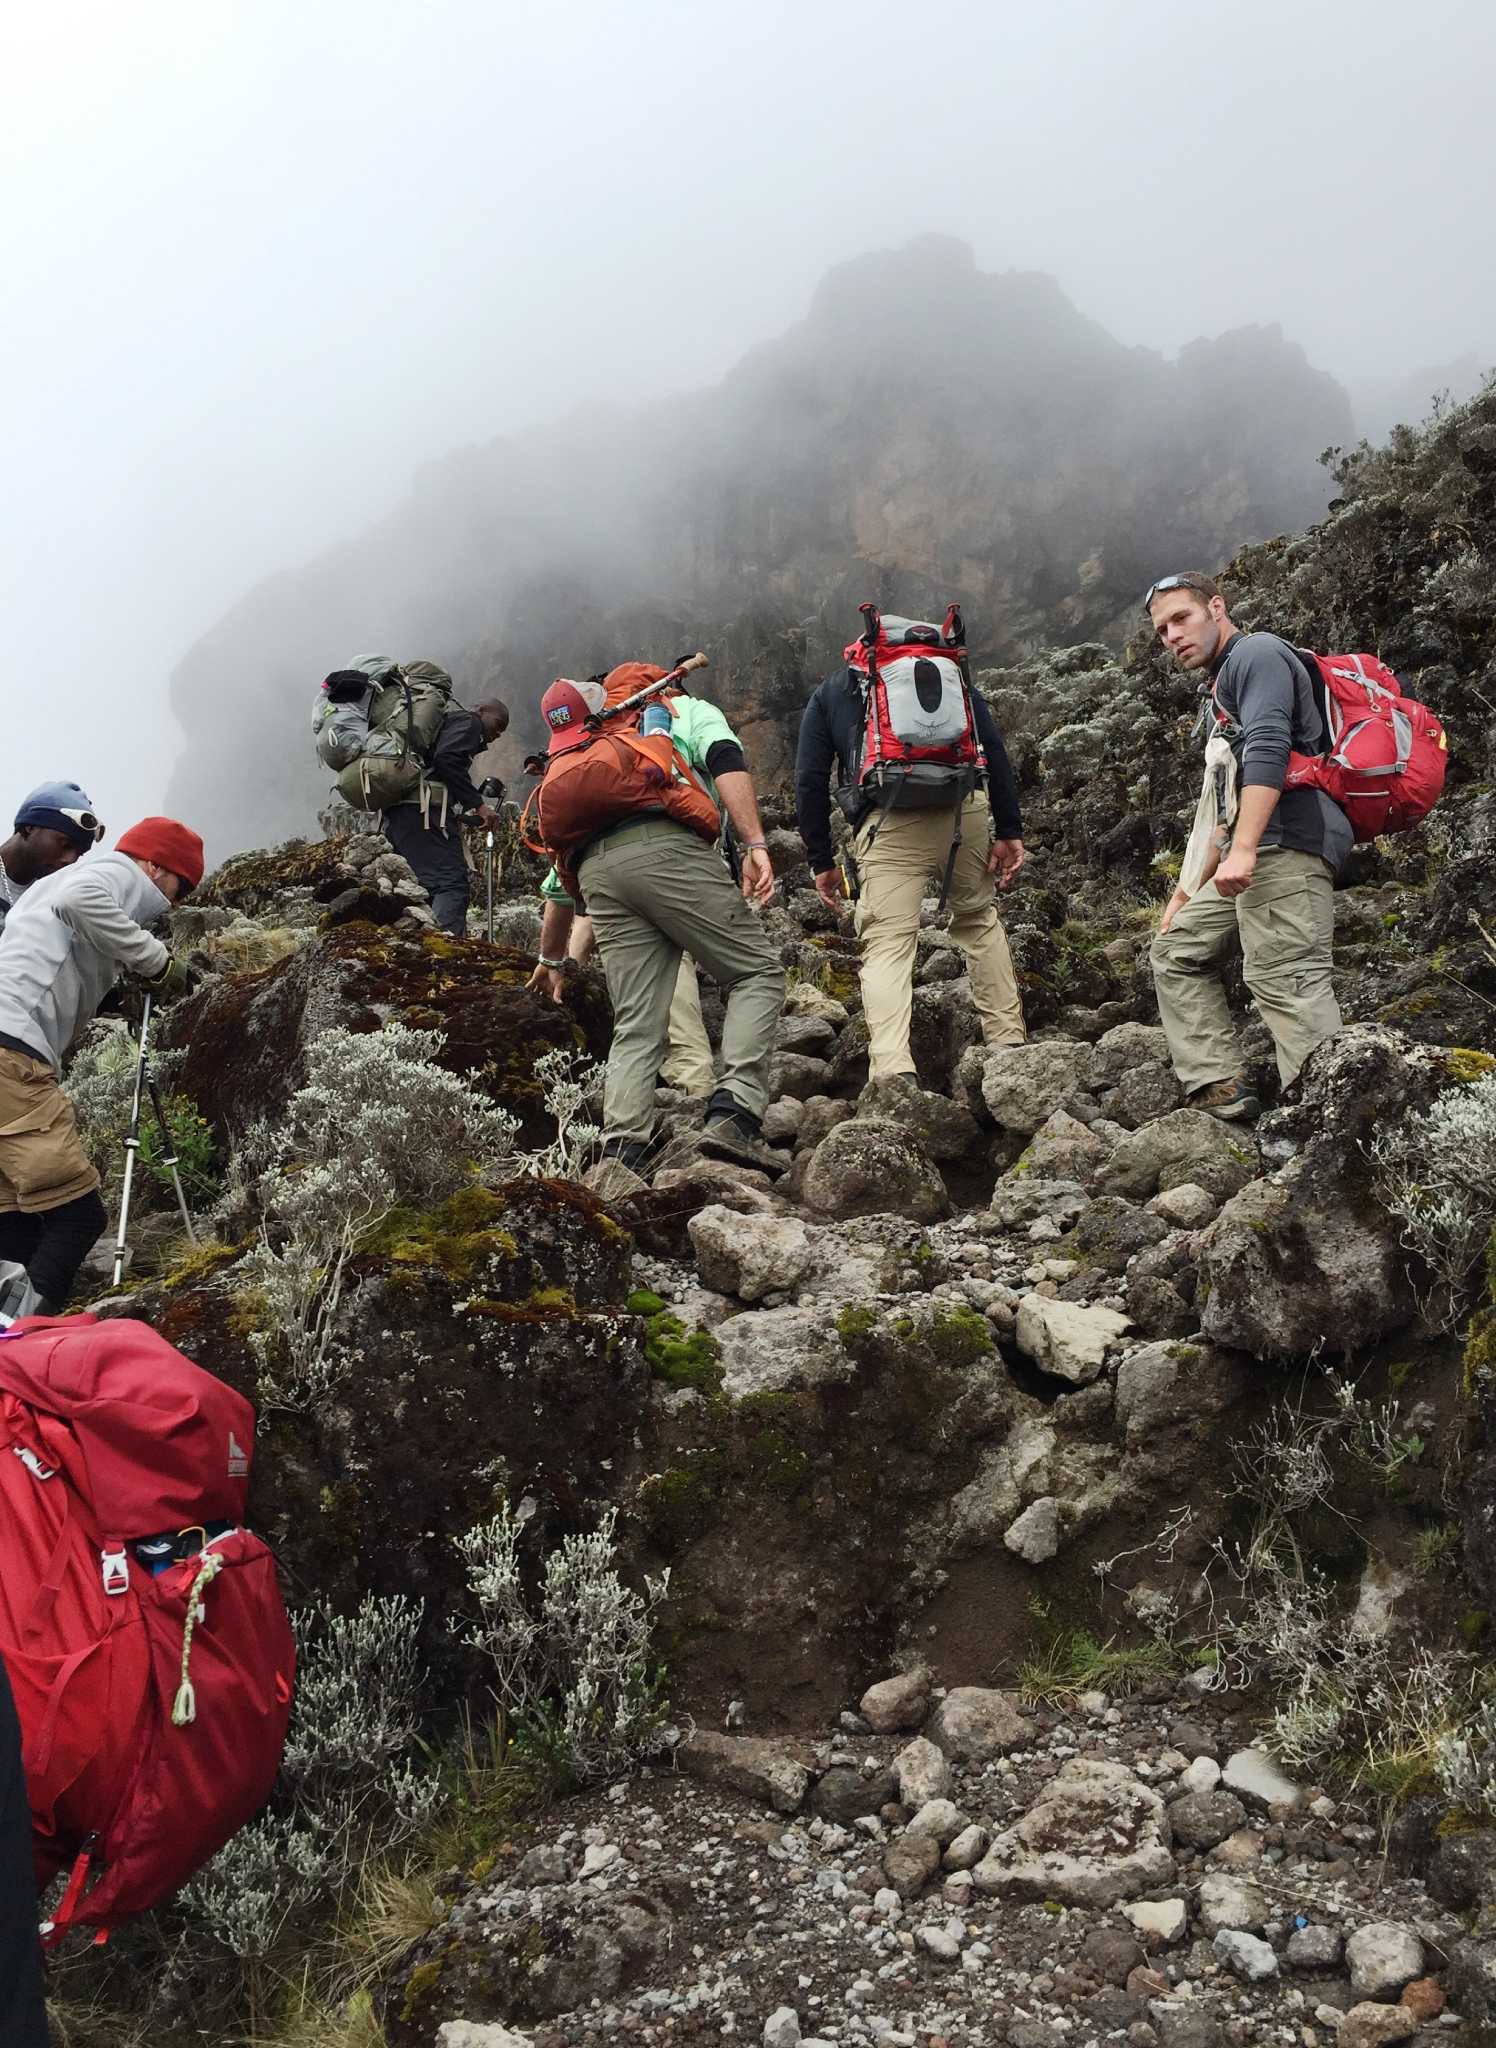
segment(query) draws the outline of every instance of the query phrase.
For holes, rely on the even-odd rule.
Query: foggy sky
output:
[[[748,347],[802,317],[817,281],[832,264],[928,230],[963,236],[983,269],[1042,268],[1119,339],[1169,352],[1200,335],[1274,319],[1355,393],[1469,353],[1496,364],[1496,273],[1487,258],[1496,133],[1486,114],[1496,32],[1490,0],[1139,1],[1035,0],[698,0],[698,4],[510,4],[497,0],[145,0],[132,9],[57,0],[10,16],[0,56],[0,273],[8,303],[0,332],[1,566],[8,743],[0,815],[42,775],[81,779],[114,829],[159,805],[181,737],[164,704],[165,678],[191,642],[265,574],[297,565],[388,512],[420,463],[598,398],[636,400],[716,380]],[[308,694],[348,649],[307,648]]]

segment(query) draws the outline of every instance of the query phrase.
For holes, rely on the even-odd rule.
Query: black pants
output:
[[[471,895],[470,873],[464,856],[460,828],[450,811],[445,828],[440,826],[440,796],[428,811],[429,823],[423,823],[421,807],[416,804],[398,806],[383,813],[383,832],[427,890],[438,926],[455,936],[466,936],[467,911]]]
[[[0,1258],[24,1265],[35,1288],[46,1301],[60,1311],[65,1305],[79,1270],[109,1221],[99,1193],[90,1192],[54,1209],[35,1213],[0,1212]]]
[[[22,1769],[20,1733],[4,1663],[0,1659],[0,2042],[7,2048],[47,2048],[48,2034],[42,1989],[41,1954],[38,1933],[38,1901],[32,1857],[30,1812]]]

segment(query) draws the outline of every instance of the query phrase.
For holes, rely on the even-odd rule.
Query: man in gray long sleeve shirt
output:
[[[57,1312],[63,1306],[84,1258],[107,1223],[96,1171],[83,1146],[71,1103],[60,1085],[64,1055],[90,1023],[122,969],[140,976],[163,998],[182,993],[192,977],[148,928],[202,880],[203,849],[200,837],[174,820],[151,817],[124,833],[115,850],[35,882],[8,918],[0,941],[0,1319]]]
[[[1331,982],[1334,877],[1353,843],[1349,820],[1330,798],[1317,789],[1284,790],[1290,752],[1323,753],[1326,730],[1307,667],[1289,644],[1269,633],[1242,634],[1229,618],[1224,597],[1211,578],[1190,573],[1164,579],[1148,593],[1147,607],[1160,639],[1185,669],[1208,673],[1238,771],[1238,796],[1227,845],[1214,853],[1204,881],[1192,895],[1178,888],[1166,907],[1151,957],[1162,1023],[1188,1104],[1232,1121],[1255,1117],[1259,1107],[1244,1078],[1219,969],[1230,950],[1240,945],[1247,985],[1275,1043],[1280,1081],[1290,1083],[1312,1050],[1342,1022]]]

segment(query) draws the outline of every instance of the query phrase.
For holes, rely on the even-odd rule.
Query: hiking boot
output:
[[[698,1149],[701,1154],[747,1166],[776,1176],[785,1172],[789,1163],[783,1155],[765,1143],[761,1135],[761,1121],[724,1090],[711,1097]]]
[[[1185,1106],[1205,1111],[1223,1121],[1254,1121],[1261,1111],[1258,1099],[1251,1093],[1244,1078],[1237,1076],[1206,1085],[1187,1096]]]

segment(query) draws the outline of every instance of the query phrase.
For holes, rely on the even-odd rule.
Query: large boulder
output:
[[[1080,1758],[1067,1764],[1014,1826],[997,1836],[973,1874],[978,1891],[1017,1900],[1055,1900],[1067,1905],[1106,1908],[1151,1891],[1174,1878],[1175,1868],[1167,1810],[1161,1797],[1121,1763]]]
[[[1200,1289],[1201,1327],[1213,1341],[1265,1357],[1293,1358],[1364,1350],[1411,1320],[1416,1306],[1396,1222],[1377,1201],[1364,1147],[1378,1127],[1412,1110],[1424,1109],[1455,1076],[1455,1060],[1442,1049],[1421,1045],[1380,1024],[1349,1026],[1315,1050],[1302,1072],[1294,1105],[1264,1119],[1259,1131],[1264,1155],[1278,1171],[1233,1196],[1201,1239]]]
[[[970,1111],[945,1095],[926,1089],[909,1090],[897,1081],[871,1081],[861,1095],[858,1106],[858,1117],[883,1117],[912,1130],[932,1160],[938,1163],[958,1160],[981,1148],[983,1133]]]
[[[819,1218],[843,1218],[890,1213],[924,1224],[941,1220],[951,1211],[944,1180],[915,1132],[884,1117],[858,1117],[833,1128],[809,1157],[801,1186],[803,1205]]]
[[[1104,1139],[1063,1109],[1053,1110],[1030,1140],[1008,1177],[1019,1178],[1030,1175],[1046,1180],[1086,1183],[1092,1180],[1109,1156],[1110,1148]]]
[[[860,1299],[897,1289],[903,1258],[895,1245],[879,1243],[870,1232],[855,1236],[837,1227],[809,1224],[800,1218],[741,1212],[721,1204],[712,1204],[688,1219],[687,1230],[704,1286],[750,1303],[809,1290],[830,1300]]]
[[[1056,1110],[1062,1108],[1089,1089],[1092,1064],[1092,1046],[1079,1040],[1045,1039],[987,1051],[981,1070],[981,1093],[988,1112],[1000,1128],[1030,1139]]]
[[[1140,1068],[1168,1063],[1168,1039],[1161,1028],[1134,1022],[1123,1022],[1106,1031],[1095,1044],[1091,1068],[1090,1085],[1097,1094],[1115,1087],[1129,1074]]]
[[[1016,1341],[1019,1349],[1043,1370],[1076,1386],[1088,1385],[1102,1373],[1109,1349],[1119,1343],[1131,1327],[1127,1318],[1110,1309],[1070,1302],[1032,1292],[1023,1297],[1017,1314]]]
[[[1163,1342],[1142,1345],[1125,1356],[1118,1370],[1114,1414],[1129,1450],[1152,1447],[1161,1433],[1185,1424],[1206,1423],[1238,1401],[1247,1390],[1248,1375],[1240,1356],[1200,1344]]]
[[[1250,1130],[1229,1125],[1201,1110],[1180,1109],[1128,1133],[1116,1146],[1098,1178],[1106,1191],[1141,1202],[1165,1189],[1190,1182],[1221,1198],[1235,1193],[1258,1172],[1258,1161]]]

